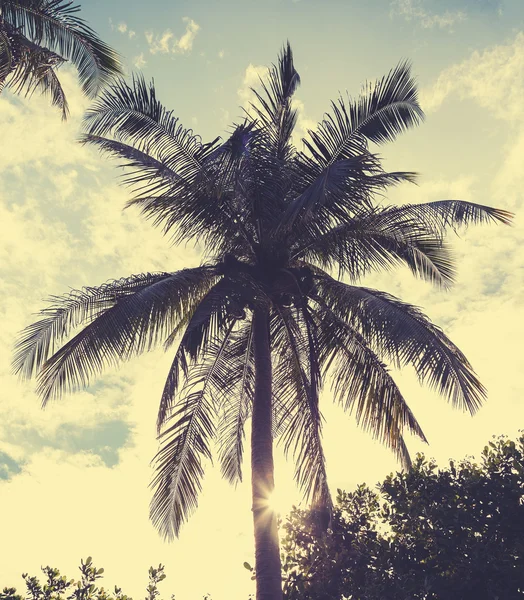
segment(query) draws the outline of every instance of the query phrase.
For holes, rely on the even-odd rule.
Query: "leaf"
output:
[[[341,97],[337,103],[332,103],[332,114],[327,114],[315,132],[309,131],[310,140],[304,139],[304,143],[312,155],[320,164],[329,165],[340,159],[351,158],[360,154],[366,148],[365,139],[378,143],[391,141],[399,134],[423,120],[423,112],[418,102],[415,80],[411,77],[409,63],[403,62],[375,84],[367,84],[357,100],[348,99],[347,104]]]
[[[349,286],[324,275],[318,281],[319,296],[333,311],[340,318],[358,331],[369,346],[380,356],[384,356],[398,366],[410,364],[414,367],[420,380],[435,388],[444,396],[450,399],[453,405],[469,411],[472,415],[480,406],[486,395],[486,391],[475,374],[470,364],[460,350],[417,308],[382,292],[363,287]]]
[[[45,2],[29,2],[25,0],[1,0],[2,18],[15,28],[21,28],[24,34],[36,44],[57,53],[74,64],[77,69],[83,92],[92,99],[115,75],[122,73],[122,67],[117,53],[97,37],[96,33],[76,14],[80,9],[68,0],[49,0]]]
[[[201,480],[204,474],[202,459],[211,460],[210,442],[214,439],[216,433],[215,420],[218,408],[224,400],[227,390],[226,386],[230,374],[227,356],[227,347],[235,325],[235,320],[209,343],[199,362],[190,368],[186,382],[180,398],[159,438],[161,447],[154,459],[156,472],[151,485],[154,491],[150,507],[150,515],[152,520],[166,539],[171,539],[179,534],[182,525],[196,508],[201,487]]]

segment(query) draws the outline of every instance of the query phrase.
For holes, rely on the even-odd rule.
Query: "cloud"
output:
[[[136,32],[133,30],[129,29],[127,24],[124,22],[120,22],[116,28],[121,34],[127,34],[127,36],[131,39],[135,38]],[[111,22],[111,26],[112,30],[114,30],[114,26]]]
[[[434,12],[426,8],[428,4],[426,0],[393,0],[390,5],[391,9],[391,14],[395,16],[400,16],[404,18],[408,21],[417,21],[423,28],[430,29],[436,27],[450,30],[457,24],[466,20],[467,14],[462,10],[446,10],[443,12]]]
[[[188,17],[182,19],[186,26],[185,33],[179,38],[175,40],[173,32],[168,28],[161,34],[155,34],[151,31],[147,31],[145,35],[149,48],[150,54],[165,54],[169,53],[182,54],[189,54],[193,47],[194,40],[201,27],[196,22]]]
[[[165,30],[162,34],[158,35],[153,34],[153,32],[149,31],[146,32],[145,35],[149,48],[150,53],[153,54],[161,53],[163,54],[171,52],[170,46],[170,42],[173,37],[173,33],[169,30]]]
[[[466,60],[444,70],[433,84],[423,89],[421,95],[421,102],[424,110],[430,113],[438,110],[445,100],[454,93],[462,99],[468,98],[474,100],[498,119],[510,121],[523,120],[524,110],[522,99],[524,95],[524,79],[521,75],[524,71],[524,32],[519,32],[511,43],[497,45],[480,52],[476,51]]]
[[[221,59],[223,59],[225,55],[225,51],[224,50],[220,50],[218,53],[218,57]]]
[[[292,102],[292,106],[297,112],[297,119],[295,129],[293,133],[293,142],[296,148],[302,149],[302,139],[308,136],[308,130],[315,130],[317,126],[317,122],[309,117],[306,112],[304,102],[294,96]]]
[[[142,69],[147,63],[147,62],[144,57],[144,53],[140,53],[139,55],[134,57],[133,62],[134,67],[138,69]]]
[[[254,65],[250,63],[246,68],[244,73],[241,87],[237,89],[237,95],[243,108],[248,109],[249,103],[253,101],[253,92],[250,90],[259,86],[260,82],[260,78],[264,78],[268,70],[266,66],[262,65]]]
[[[173,51],[177,53],[181,53],[185,54],[191,52],[193,45],[194,40],[200,27],[196,22],[188,17],[184,17],[183,20],[186,24],[186,30],[182,37],[175,42]]]

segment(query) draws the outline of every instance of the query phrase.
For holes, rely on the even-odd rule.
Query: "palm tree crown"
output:
[[[178,242],[198,239],[205,249],[202,266],[180,271],[137,275],[58,297],[21,336],[14,367],[27,378],[38,372],[38,390],[44,402],[83,386],[106,365],[120,361],[163,342],[167,351],[178,341],[157,413],[161,447],[157,456],[151,517],[164,536],[173,537],[196,506],[205,458],[209,458],[216,440],[223,476],[232,483],[241,479],[245,420],[253,415],[253,436],[268,426],[270,434],[251,440],[255,488],[262,478],[270,489],[273,484],[271,441],[275,437],[295,459],[297,483],[315,504],[329,508],[330,501],[321,436],[320,389],[330,375],[336,401],[355,416],[358,423],[391,448],[405,465],[410,462],[403,432],[425,436],[385,365],[412,365],[421,381],[436,389],[458,407],[474,413],[486,394],[465,356],[419,309],[383,292],[356,285],[370,271],[405,264],[418,276],[445,288],[453,281],[453,260],[443,237],[444,228],[491,221],[510,222],[509,212],[455,200],[398,206],[378,206],[374,198],[392,186],[416,178],[412,172],[385,172],[369,145],[387,142],[423,119],[409,65],[403,62],[375,84],[366,86],[359,98],[338,99],[299,152],[291,142],[297,114],[290,101],[300,81],[288,43],[255,94],[253,103],[225,141],[204,142],[183,126],[156,98],[154,86],[135,76],[131,85],[121,80],[106,89],[86,116],[84,143],[92,144],[127,165],[126,182],[136,189],[132,204]],[[83,329],[66,342],[70,332],[80,325]]]
[[[122,73],[118,54],[98,38],[96,34],[77,14],[80,9],[69,0],[0,0],[0,93],[4,86],[8,86],[16,92],[30,94],[37,90],[50,95],[52,104],[61,109],[64,120],[68,114],[68,103],[56,71],[60,65],[69,60],[76,66],[83,92],[92,99],[111,78]]]

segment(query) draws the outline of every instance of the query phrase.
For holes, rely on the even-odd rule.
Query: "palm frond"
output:
[[[228,397],[223,404],[218,430],[219,458],[222,475],[229,483],[233,485],[242,480],[242,467],[244,436],[244,425],[251,413],[255,382],[253,342],[253,327],[250,320],[238,333],[229,352],[228,362],[234,367],[228,379]]]
[[[227,280],[222,279],[192,302],[186,309],[184,316],[178,323],[165,342],[165,347],[169,347],[172,343],[175,335],[183,331],[182,339],[176,352],[164,387],[160,403],[157,420],[157,428],[159,432],[172,409],[175,395],[180,383],[180,373],[187,375],[190,363],[195,364],[207,351],[207,347],[215,339],[219,338],[223,333],[236,319],[229,314],[229,295],[232,289]]]
[[[340,274],[348,275],[354,283],[371,270],[388,269],[401,264],[407,265],[415,275],[445,288],[449,287],[453,282],[455,271],[450,249],[444,242],[440,234],[435,234],[433,228],[427,228],[425,224],[408,217],[391,220],[388,209],[357,215],[346,223],[334,227],[326,233],[313,237],[309,244],[301,241],[292,257],[314,263],[323,268],[338,269]]]
[[[403,435],[405,428],[425,442],[427,442],[425,435],[385,365],[369,347],[362,336],[336,315],[324,303],[313,313],[318,322],[319,344],[321,351],[321,359],[325,367],[325,373],[329,370],[332,374],[332,388],[335,400],[347,411],[355,416],[358,425],[392,450],[405,468],[409,468],[411,461]]]
[[[408,129],[419,124],[424,118],[424,114],[419,104],[416,83],[411,74],[411,67],[408,60],[400,63],[386,75],[374,84],[370,83],[366,85],[357,102],[349,102],[352,124],[355,130],[368,139],[378,144],[394,140],[396,136]]]
[[[293,455],[295,463],[295,480],[307,499],[317,506],[330,510],[332,502],[327,481],[325,462],[321,439],[322,417],[318,406],[320,383],[316,343],[316,332],[313,332],[313,325],[305,313],[292,315],[292,312],[284,308],[278,308],[272,324],[274,352],[278,358],[273,381],[273,393],[279,406],[284,409],[279,416],[281,422],[278,425],[285,453]]]
[[[317,177],[312,180],[303,192],[289,203],[278,228],[289,231],[300,217],[300,224],[310,220],[324,218],[330,224],[332,217],[342,217],[352,213],[358,212],[369,205],[369,195],[372,189],[369,173],[378,166],[372,154],[362,154],[357,157],[340,160],[327,166],[318,173]],[[313,171],[308,167],[308,176],[311,177]],[[340,209],[341,204],[344,208]]]
[[[35,375],[44,363],[53,353],[59,344],[77,327],[83,323],[93,321],[98,315],[115,306],[119,300],[153,284],[171,277],[172,273],[161,273],[153,274],[147,273],[109,282],[97,287],[87,287],[80,290],[73,290],[68,294],[61,296],[53,296],[48,301],[51,305],[43,309],[39,313],[43,318],[29,326],[22,332],[16,344],[16,353],[13,362],[13,369],[16,374],[28,379]]]
[[[18,41],[20,56],[7,81],[8,86],[13,89],[14,93],[20,94],[25,92],[25,96],[31,96],[36,90],[45,96],[50,95],[52,105],[60,109],[62,113],[62,119],[66,120],[69,113],[68,105],[64,91],[55,71],[65,61],[62,57],[46,49],[41,48],[19,34]]]
[[[260,78],[262,93],[253,88],[251,90],[255,95],[258,102],[250,105],[256,116],[258,126],[264,128],[271,140],[270,153],[279,159],[285,161],[293,155],[294,151],[290,144],[290,139],[296,123],[297,111],[291,107],[291,99],[300,83],[300,77],[294,66],[293,55],[289,41],[278,56],[278,65],[273,65],[268,71],[267,82]]]
[[[250,248],[253,236],[246,229],[248,220],[243,206],[238,203],[239,177],[244,160],[250,153],[249,140],[252,134],[250,128],[242,125],[237,127],[230,138],[220,145],[218,138],[208,144],[203,144],[200,138],[189,129],[185,129],[173,115],[165,109],[157,98],[154,83],[147,85],[142,76],[133,76],[132,86],[121,79],[104,91],[92,108],[86,114],[84,124],[87,134],[82,137],[82,142],[94,144],[104,151],[119,159],[125,159],[122,166],[131,167],[131,171],[124,175],[124,183],[132,186],[137,196],[127,204],[137,206],[147,218],[153,219],[155,225],[162,225],[165,232],[172,232],[174,242],[196,238],[210,247],[223,246],[226,240],[241,239],[245,248]]]
[[[100,372],[105,365],[117,363],[154,346],[184,318],[187,307],[192,304],[194,296],[201,297],[215,277],[213,269],[207,266],[154,276],[139,276],[97,288],[74,292],[68,296],[54,298],[55,305],[41,313],[46,317],[28,328],[18,344],[18,351],[15,361],[15,370],[29,376],[38,368],[38,391],[44,405],[52,398],[57,397],[64,392],[73,391],[85,386],[94,374]],[[73,327],[88,322],[86,326],[48,359],[57,341],[61,341]]]
[[[147,152],[154,155],[158,160],[165,162],[167,167],[186,180],[192,180],[201,170],[202,162],[206,156],[210,154],[216,146],[218,139],[210,144],[203,144],[199,136],[193,134],[192,130],[184,128],[177,118],[173,117],[173,111],[167,111],[157,98],[153,80],[148,87],[143,76],[133,74],[131,86],[122,78],[117,79],[114,83],[103,91],[84,117],[84,130],[89,135],[103,137],[111,136],[116,140],[130,144],[139,149],[147,148]]]
[[[353,286],[342,283],[324,275],[318,277],[316,284],[319,298],[340,318],[362,335],[365,341],[379,356],[383,356],[397,365],[412,365],[421,381],[436,389],[455,406],[473,413],[479,408],[486,396],[486,392],[463,353],[417,308],[401,301],[388,294],[367,288]]]
[[[5,80],[14,68],[15,64],[13,53],[12,43],[10,39],[10,34],[12,37],[12,32],[10,28],[0,20],[0,93],[5,85]]]
[[[494,223],[499,223],[510,225],[514,215],[508,211],[461,200],[441,200],[420,204],[408,204],[401,206],[387,208],[382,214],[383,218],[393,223],[409,220],[413,222],[417,222],[431,230],[438,235],[442,235],[445,229],[449,227],[453,229],[471,224],[476,225]]]
[[[80,138],[81,144],[92,144],[98,147],[102,153],[104,152],[115,158],[125,161],[118,166],[123,167],[128,167],[134,170],[123,175],[124,183],[133,187],[138,186],[143,186],[145,181],[149,182],[154,179],[156,183],[155,193],[164,193],[170,190],[173,185],[181,181],[181,177],[172,169],[162,161],[155,158],[145,150],[140,150],[131,145],[104,137],[87,134]],[[151,193],[151,188],[148,184],[148,192]],[[138,191],[142,188],[138,187]]]
[[[337,224],[345,223],[356,215],[361,215],[374,210],[373,200],[376,194],[381,194],[390,187],[406,182],[416,183],[416,174],[411,172],[384,172],[381,166],[379,157],[363,149],[354,156],[340,159],[331,163],[325,164],[303,154],[299,154],[293,164],[293,183],[279,228],[287,233],[293,231],[293,239],[304,237],[313,239],[318,235],[330,230]]]
[[[74,64],[77,69],[82,89],[87,96],[94,98],[104,84],[108,83],[114,76],[123,73],[118,54],[99,38],[93,30],[77,14],[80,8],[68,0],[0,0],[0,7],[3,19],[15,28],[20,28],[24,34],[36,44],[57,53]]]
[[[337,103],[332,102],[332,114],[327,114],[315,131],[309,131],[310,140],[303,140],[310,153],[319,163],[327,166],[340,159],[351,158],[364,152],[367,146],[366,140],[381,143],[392,140],[405,130],[419,123],[423,118],[423,112],[418,102],[415,80],[411,76],[409,63],[403,62],[375,84],[367,84],[357,100],[349,99],[346,103],[341,97]]]
[[[169,419],[174,423],[166,428],[160,436],[161,447],[154,460],[156,471],[151,486],[154,490],[151,506],[150,515],[153,522],[165,538],[171,539],[179,534],[180,528],[197,506],[203,472],[202,457],[211,460],[210,441],[215,438],[216,428],[214,421],[218,405],[224,400],[230,372],[226,356],[227,346],[235,324],[233,320],[221,339],[216,339],[206,346],[206,355],[200,363],[191,366],[187,381],[182,392],[182,397]]]

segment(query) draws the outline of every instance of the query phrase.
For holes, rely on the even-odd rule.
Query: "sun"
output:
[[[270,495],[268,501],[268,507],[277,514],[281,516],[284,516],[291,511],[293,500],[286,492],[280,488],[276,487]]]

